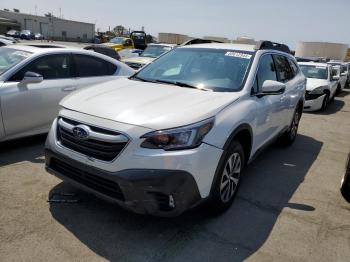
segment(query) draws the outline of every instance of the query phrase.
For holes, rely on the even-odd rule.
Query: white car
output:
[[[340,89],[337,90],[337,94],[338,93],[342,92],[345,87],[347,86],[349,79],[348,67],[348,63],[336,61],[332,61],[327,63],[339,69],[339,71],[340,71],[338,75],[340,79],[339,80],[340,85]]]
[[[304,107],[304,111],[310,111],[325,110],[327,107],[329,102],[333,100],[337,92],[338,88],[340,88],[339,77],[340,76],[332,75],[333,71],[333,67],[329,64],[325,63],[305,62],[298,62],[299,65],[303,73],[307,78],[306,93],[306,101]]]
[[[280,137],[288,146],[296,139],[299,121],[303,110],[306,80],[287,46],[264,41],[256,45],[224,44],[202,44],[176,48],[162,56],[128,79],[118,79],[83,90],[65,98],[61,103],[62,109],[53,124],[46,142],[46,167],[49,172],[60,178],[136,212],[164,216],[178,215],[205,200],[211,201],[214,211],[223,211],[230,206],[236,194],[244,167],[268,144]]]
[[[7,37],[0,36],[0,47],[5,46],[12,45],[14,44],[14,40],[12,40]]]
[[[29,46],[13,45],[6,47],[0,47],[0,141],[3,141],[47,132],[51,125],[59,110],[59,101],[65,96],[75,90],[95,84],[108,81],[115,78],[115,76],[130,76],[135,71],[124,64],[109,57],[93,52],[85,50],[47,45]]]
[[[172,44],[149,44],[147,47],[139,56],[130,58],[122,59],[122,61],[132,68],[137,70],[153,61],[158,57],[167,52],[173,49],[176,45]]]

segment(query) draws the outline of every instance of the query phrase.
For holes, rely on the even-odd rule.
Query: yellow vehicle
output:
[[[131,38],[123,37],[114,37],[116,38],[112,38],[108,43],[104,43],[104,45],[108,46],[118,51],[125,49],[134,49],[134,43],[132,39]]]

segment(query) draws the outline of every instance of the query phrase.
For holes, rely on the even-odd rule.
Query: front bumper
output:
[[[139,169],[132,169],[113,172],[104,171],[79,162],[47,149],[45,152],[46,160],[46,170],[57,177],[107,200],[116,203],[125,208],[137,213],[161,216],[176,216],[193,207],[200,202],[201,198],[196,182],[191,174],[185,171],[175,170]]]
[[[320,96],[319,97],[314,99],[306,100],[304,106],[304,111],[316,111],[321,109],[323,104],[324,99],[326,95],[325,94]]]

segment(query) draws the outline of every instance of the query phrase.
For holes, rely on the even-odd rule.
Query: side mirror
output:
[[[21,82],[22,84],[26,84],[39,83],[43,81],[43,76],[37,73],[28,71],[29,72],[26,72],[22,81]]]
[[[283,94],[286,88],[286,85],[277,81],[270,80],[266,80],[263,84],[261,89],[260,96],[271,95],[278,95]]]
[[[341,78],[337,75],[333,76],[332,75],[332,80],[335,81],[341,80],[339,79]]]
[[[341,73],[341,76],[346,76],[348,74],[344,73]]]

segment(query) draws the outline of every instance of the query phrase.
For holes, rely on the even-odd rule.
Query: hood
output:
[[[150,63],[154,60],[156,59],[151,57],[146,57],[138,56],[136,57],[129,58],[123,59],[122,60],[123,62],[128,63],[134,63],[141,64],[145,65]]]
[[[307,84],[306,89],[307,91],[311,91],[318,87],[323,86],[325,86],[329,84],[328,80],[322,79],[307,78]]]
[[[90,88],[84,89],[66,97],[59,104],[65,108],[94,116],[128,124],[141,126],[153,129],[163,129],[183,126],[197,122],[213,116],[226,106],[239,98],[239,93],[223,92],[216,92],[204,91],[171,85],[142,82],[126,79],[119,79],[103,83]]]

